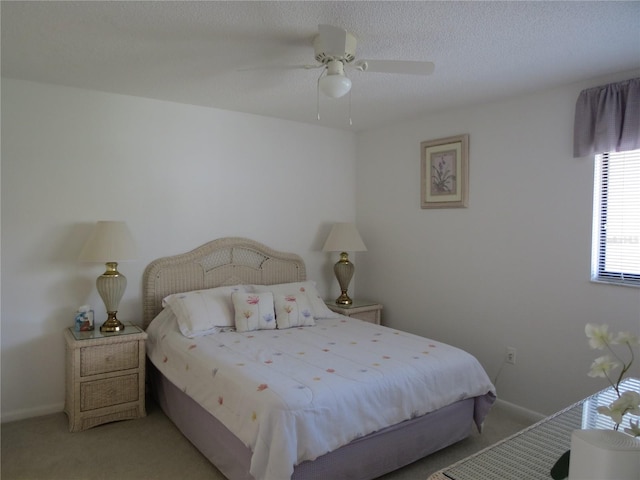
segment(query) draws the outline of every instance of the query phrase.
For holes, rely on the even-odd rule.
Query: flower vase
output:
[[[588,430],[576,430],[572,433],[568,480],[638,480],[640,469],[640,439],[619,431],[611,430],[592,429]]]

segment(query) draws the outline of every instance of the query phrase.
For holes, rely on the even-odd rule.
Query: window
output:
[[[596,281],[640,287],[640,149],[624,152],[606,153],[595,156],[593,224],[591,279]]]

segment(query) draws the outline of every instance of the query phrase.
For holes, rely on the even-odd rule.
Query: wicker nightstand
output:
[[[72,328],[66,329],[64,334],[66,343],[66,388],[65,411],[69,419],[69,429],[73,432],[81,431],[104,423],[146,416],[145,403],[145,341],[147,334],[136,325],[126,324],[124,331],[115,333],[102,333],[97,329],[90,332],[77,332]]]
[[[339,305],[332,301],[327,300],[325,303],[329,309],[335,312],[346,316],[355,318],[380,325],[381,321],[381,311],[383,307],[381,304],[372,301],[360,300],[353,300],[352,305]]]

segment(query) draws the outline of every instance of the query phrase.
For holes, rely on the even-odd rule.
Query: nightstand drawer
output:
[[[352,314],[351,317],[354,318],[373,323],[379,323],[379,313],[378,309],[373,311],[361,312],[360,313]]]
[[[139,391],[138,374],[132,374],[119,377],[115,377],[102,380],[83,382],[80,386],[80,410],[85,411],[94,410],[99,408],[137,401],[139,396]]]
[[[138,346],[138,342],[127,342],[98,346],[81,348],[80,359],[80,375],[83,377],[97,374],[137,368],[139,360]]]

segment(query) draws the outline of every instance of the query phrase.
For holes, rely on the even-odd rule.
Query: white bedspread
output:
[[[209,411],[253,451],[250,473],[258,480],[281,480],[290,478],[295,464],[316,458],[371,432],[435,410],[460,400],[495,392],[485,371],[473,356],[457,348],[418,336],[346,317],[316,320],[317,326],[240,333],[226,332],[190,339],[181,334],[172,315],[162,313],[149,327],[148,355],[156,367],[172,382]]]

